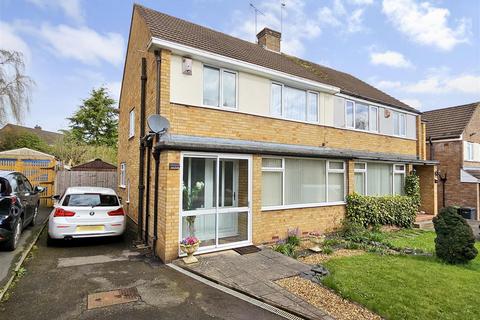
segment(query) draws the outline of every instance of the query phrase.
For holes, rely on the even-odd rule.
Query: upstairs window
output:
[[[345,103],[345,117],[346,127],[358,130],[367,131],[371,131],[378,132],[378,107],[370,106],[362,103],[346,100]]]
[[[393,119],[394,131],[394,135],[399,136],[406,136],[406,118],[405,114],[397,112],[393,112]]]
[[[203,67],[203,104],[207,106],[220,107],[233,108],[237,108],[237,73],[233,71],[206,66]]]
[[[271,101],[270,109],[271,115],[287,119],[311,122],[318,123],[319,119],[319,103],[318,101],[319,97],[318,93],[294,88],[277,83],[272,83],[271,88]]]
[[[135,113],[134,109],[132,109],[129,114],[129,138],[130,138],[134,137],[135,131]]]

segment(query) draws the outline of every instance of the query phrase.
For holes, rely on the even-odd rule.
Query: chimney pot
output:
[[[257,34],[258,44],[264,47],[269,50],[275,51],[276,52],[280,52],[281,33],[279,32],[265,27],[263,30],[262,30]]]

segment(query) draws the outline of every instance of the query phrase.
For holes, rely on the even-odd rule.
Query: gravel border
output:
[[[327,312],[331,316],[338,320],[382,320],[380,316],[361,306],[348,300],[342,298],[329,289],[305,279],[298,277],[291,277],[277,280],[276,283],[287,290],[303,299],[314,306]]]
[[[347,257],[365,254],[365,251],[361,250],[339,249],[340,250],[336,250],[331,254],[327,255],[322,253],[313,254],[303,257],[299,257],[298,260],[306,264],[313,265],[320,264],[325,262],[333,258],[342,257]]]

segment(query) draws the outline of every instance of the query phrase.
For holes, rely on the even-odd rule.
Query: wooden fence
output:
[[[17,171],[23,173],[29,180],[33,186],[41,186],[45,188],[45,191],[40,194],[40,199],[41,205],[48,206],[52,206],[53,187],[55,176],[55,169],[56,161],[53,159],[29,159],[7,158],[0,158],[0,170]]]
[[[78,187],[82,186],[93,187],[103,187],[110,188],[116,190],[118,184],[117,177],[117,172],[95,171],[58,171],[56,175],[55,182],[55,194],[59,195],[63,193],[68,187]]]

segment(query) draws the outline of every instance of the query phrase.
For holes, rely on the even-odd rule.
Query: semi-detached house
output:
[[[345,212],[345,195],[355,192],[370,195],[402,194],[405,176],[415,169],[421,178],[423,202],[422,210],[432,214],[436,213],[435,163],[425,159],[425,129],[418,111],[349,74],[281,53],[280,33],[264,28],[258,35],[258,43],[248,42],[135,4],[133,12],[120,101],[119,148],[120,194],[126,202],[129,216],[133,222],[141,224],[144,237],[164,262],[179,257],[179,240],[192,234],[201,239],[200,253],[252,244],[272,242],[285,236],[288,228],[298,227],[303,234],[313,231],[329,231],[339,226]],[[170,127],[167,133],[154,140],[151,148],[142,146],[143,136],[149,132],[144,120],[156,112],[170,121]]]

